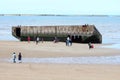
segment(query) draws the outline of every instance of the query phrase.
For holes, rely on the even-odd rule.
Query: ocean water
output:
[[[0,16],[0,40],[7,40],[18,41],[17,39],[12,36],[11,30],[12,26],[23,25],[23,26],[26,25],[40,26],[43,25],[77,25],[81,24],[79,25],[86,24],[94,24],[98,30],[99,30],[102,35],[102,43],[105,44],[114,44],[114,46],[112,47],[120,48],[120,17],[116,16]]]
[[[55,64],[53,63],[57,64],[55,63],[60,64],[120,64],[120,56],[101,56],[97,57],[99,56],[96,56],[92,57],[94,56],[91,56],[87,57],[63,57],[49,58],[23,58],[22,61],[24,63],[52,63]],[[12,58],[10,59],[0,59],[1,60],[7,62],[11,62],[12,63],[13,62]],[[17,59],[16,62],[19,62]]]

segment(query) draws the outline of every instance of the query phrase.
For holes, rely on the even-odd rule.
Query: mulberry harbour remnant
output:
[[[62,25],[46,26],[13,26],[12,29],[12,35],[21,41],[27,41],[27,37],[29,36],[33,42],[37,36],[38,37],[45,39],[43,40],[46,41],[53,41],[55,37],[58,37],[56,38],[60,40],[58,41],[66,41],[66,37],[69,35],[71,38],[73,42],[82,43],[90,43],[88,42],[95,43],[102,43],[102,36],[99,31],[98,31],[94,25],[88,25],[84,24],[86,25]]]

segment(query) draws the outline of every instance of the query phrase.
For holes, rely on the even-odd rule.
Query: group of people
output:
[[[16,63],[16,59],[17,57],[15,52],[14,51],[12,55],[13,61],[13,63]],[[20,64],[22,61],[22,56],[21,52],[19,52],[18,56],[18,60]]]
[[[66,39],[66,46],[72,46],[72,40],[70,36],[68,34],[68,37]],[[95,45],[91,44],[91,42],[88,43],[89,49],[94,48],[94,46]],[[40,41],[40,37],[37,36],[35,42],[36,40],[36,46]],[[57,37],[55,35],[54,42],[55,43],[57,43],[59,41]],[[30,42],[30,37],[28,35],[28,42]],[[42,43],[43,42],[43,38],[41,38]],[[21,56],[21,53],[20,54]],[[18,56],[18,58],[19,58],[19,57]]]
[[[41,40],[43,44],[43,38],[39,39],[41,38],[37,36],[37,37],[34,38],[34,39],[36,43],[36,46],[40,41]],[[27,38],[28,44],[29,42],[30,44],[31,38],[29,35]]]

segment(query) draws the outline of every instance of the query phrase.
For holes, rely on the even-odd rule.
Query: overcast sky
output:
[[[0,14],[69,14],[86,15],[120,15],[120,0],[0,0]]]

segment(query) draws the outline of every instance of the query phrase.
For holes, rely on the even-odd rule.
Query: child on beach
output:
[[[16,55],[15,51],[12,55],[13,59],[13,63],[16,63]]]

